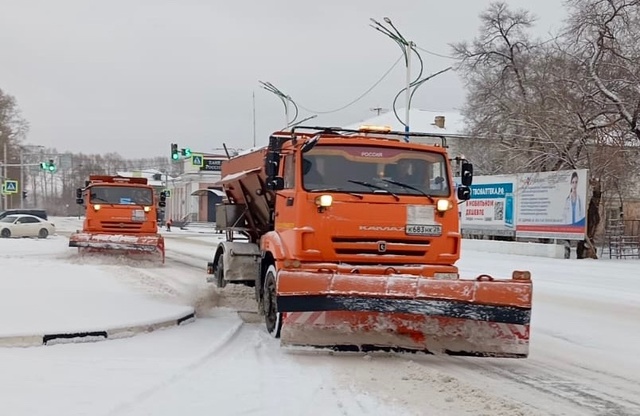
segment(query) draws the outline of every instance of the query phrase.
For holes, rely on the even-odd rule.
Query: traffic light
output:
[[[52,173],[54,173],[57,169],[53,159],[51,159],[47,162],[41,162],[40,164],[40,168],[45,171]]]
[[[178,150],[178,145],[173,143],[171,145],[171,157],[173,161],[175,161],[179,160],[180,156],[180,154]]]
[[[180,150],[182,150],[182,156],[184,156],[186,158],[190,158],[192,153],[190,148],[185,148]]]
[[[25,199],[27,198],[27,191],[22,191],[22,198]]]

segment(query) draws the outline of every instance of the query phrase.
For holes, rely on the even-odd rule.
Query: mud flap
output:
[[[439,280],[411,275],[386,275],[362,274],[354,275],[324,272],[281,271],[278,275],[277,303],[278,311],[283,313],[283,325],[281,337],[283,345],[320,347],[342,350],[406,350],[440,354],[504,357],[528,357],[532,288],[529,272],[515,272],[512,280],[498,280],[485,276],[470,280]]]

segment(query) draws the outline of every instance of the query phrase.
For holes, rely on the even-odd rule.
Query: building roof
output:
[[[465,121],[461,113],[454,110],[442,111],[427,110],[412,108],[410,111],[410,118],[409,123],[410,131],[415,132],[444,134],[454,136],[461,136],[465,135]],[[363,125],[368,125],[389,126],[395,131],[404,131],[404,126],[396,117],[392,110],[374,117],[360,121],[343,127],[351,129],[356,129]],[[401,108],[396,110],[398,115],[404,122],[405,116],[405,109]],[[444,127],[439,127],[436,123],[436,117],[444,117]]]

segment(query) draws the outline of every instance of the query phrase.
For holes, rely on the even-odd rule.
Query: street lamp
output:
[[[406,68],[406,85],[404,91],[406,91],[405,123],[398,118],[394,105],[394,112],[399,121],[405,126],[405,132],[409,132],[410,110],[411,88],[412,84],[411,79],[411,59],[412,51],[415,51],[415,45],[412,41],[408,41],[396,28],[388,17],[384,17],[384,21],[390,26],[393,31],[389,29],[373,18],[370,19],[373,23],[372,27],[376,30],[394,40],[401,49],[404,55]],[[422,74],[423,67],[421,58],[417,52],[416,52],[421,63],[420,73],[416,79],[417,82]],[[408,137],[406,139],[408,142]]]
[[[400,123],[403,124],[407,133],[410,131],[410,108],[413,95],[419,86],[423,84],[428,80],[453,68],[450,67],[424,78],[422,78],[424,63],[419,53],[416,48],[416,44],[412,41],[407,40],[399,31],[388,17],[384,17],[383,20],[391,29],[388,28],[379,22],[372,18],[370,19],[373,23],[371,27],[395,41],[403,52],[406,66],[406,85],[395,97],[393,103],[393,110],[394,114]],[[403,122],[399,117],[396,111],[395,105],[398,98],[403,91],[405,91],[406,104],[405,113],[405,121]],[[415,53],[420,63],[420,69],[418,75],[414,81],[411,81],[411,59],[412,53]],[[407,134],[405,141],[409,142]]]
[[[269,82],[258,81],[260,82],[262,88],[276,95],[282,102],[285,108],[286,127],[288,127],[296,121],[299,112],[298,107],[291,97],[287,95],[281,91]],[[289,103],[293,104],[295,112],[295,115],[291,121],[289,119]]]

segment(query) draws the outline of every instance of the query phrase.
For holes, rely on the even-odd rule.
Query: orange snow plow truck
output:
[[[462,158],[448,159],[446,138],[424,133],[393,132],[383,127],[365,126],[358,130],[317,127],[298,127],[271,135],[268,146],[222,161],[220,184],[228,199],[216,207],[217,228],[225,230],[227,238],[217,246],[212,262],[207,264],[208,281],[223,287],[230,282],[254,286],[260,313],[264,313],[267,331],[287,347],[315,347],[343,351],[418,351],[435,354],[523,358],[528,356],[532,292],[530,272],[514,271],[511,278],[497,279],[485,274],[462,280],[455,264],[459,259],[461,243],[458,204],[469,199],[474,167]],[[456,186],[453,178],[459,176],[462,185]]]
[[[158,232],[158,212],[156,206],[164,208],[166,199],[163,193],[156,197],[146,178],[98,175],[91,175],[84,188],[76,189],[76,203],[85,206],[85,218],[82,231],[77,231],[70,236],[69,247],[76,247],[82,252],[123,253],[130,255],[151,255],[164,263],[165,257],[164,237]]]

